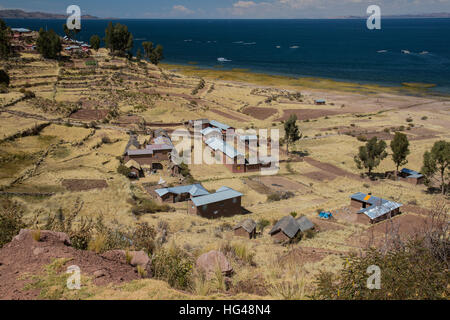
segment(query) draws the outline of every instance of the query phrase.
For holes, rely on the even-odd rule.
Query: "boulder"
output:
[[[67,246],[71,246],[71,242],[70,239],[66,233],[52,231],[42,230],[41,233],[41,241],[44,242],[50,242],[61,243]],[[25,240],[28,238],[32,238],[32,232],[35,230],[25,229],[21,229],[18,235],[13,238],[13,241],[18,241],[20,242]]]
[[[147,276],[151,278],[151,260],[147,253],[141,250],[142,251],[128,251],[128,253],[131,257],[130,265],[134,267],[140,266],[144,268],[147,272]],[[122,263],[127,263],[126,258],[127,251],[123,250],[112,250],[104,253],[102,256],[107,259],[112,260],[118,261]]]
[[[233,273],[233,269],[230,263],[223,253],[219,252],[220,251],[213,250],[198,257],[196,264],[197,269],[201,271],[206,272],[204,273],[209,276],[214,275],[218,267],[224,276],[229,276]]]

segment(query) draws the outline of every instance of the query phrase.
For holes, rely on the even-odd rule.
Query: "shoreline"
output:
[[[218,65],[214,67],[203,66],[192,63],[160,63],[161,67],[170,71],[177,72],[189,76],[198,76],[213,80],[231,81],[264,86],[279,86],[288,87],[294,89],[299,87],[303,88],[321,90],[331,90],[339,92],[374,94],[385,93],[421,97],[450,98],[450,93],[433,90],[434,84],[410,82],[392,86],[373,83],[363,83],[327,78],[307,76],[291,76],[266,72],[259,72],[240,68],[226,69]]]

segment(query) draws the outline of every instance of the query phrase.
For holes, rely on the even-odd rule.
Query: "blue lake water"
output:
[[[165,63],[187,64],[195,61],[199,67],[212,67],[222,64],[224,68],[243,68],[255,72],[296,76],[311,76],[366,83],[376,83],[386,85],[399,85],[403,82],[416,82],[437,84],[436,90],[450,93],[450,19],[384,19],[381,30],[367,30],[365,20],[120,20],[134,35],[134,53],[144,40],[164,45]],[[8,19],[5,21],[12,27],[23,27],[37,30],[42,27],[54,30],[62,35],[63,20],[30,20]],[[91,35],[97,34],[103,37],[108,21],[102,20],[82,20],[82,33],[77,36],[78,40],[88,41]]]

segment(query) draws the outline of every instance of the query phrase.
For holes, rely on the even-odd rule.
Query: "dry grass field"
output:
[[[164,65],[160,68],[147,63],[128,62],[118,58],[111,60],[103,48],[96,56],[98,67],[86,67],[84,61],[75,61],[75,67],[60,66],[57,62],[41,60],[38,55],[26,54],[33,62],[19,62],[10,66],[11,86],[9,94],[0,94],[0,190],[6,192],[53,193],[42,197],[13,196],[26,207],[26,218],[44,224],[50,216],[61,210],[66,216],[78,207],[80,217],[102,217],[110,226],[128,228],[143,220],[156,227],[164,220],[168,225],[168,246],[177,245],[196,255],[230,244],[243,248],[253,256],[254,264],[234,263],[235,275],[231,278],[235,287],[246,281],[263,286],[255,292],[227,293],[212,293],[199,287],[195,293],[177,291],[158,280],[139,280],[126,285],[92,289],[92,299],[220,299],[290,298],[306,299],[313,288],[314,277],[320,270],[337,272],[342,266],[342,255],[363,248],[371,231],[369,226],[354,222],[345,209],[350,203],[350,195],[359,191],[424,208],[430,207],[440,195],[429,194],[423,185],[416,186],[400,181],[362,179],[353,159],[361,143],[357,136],[392,138],[391,132],[402,126],[410,141],[409,168],[420,171],[424,153],[437,141],[450,139],[450,99],[405,87],[399,89],[341,83],[326,80],[300,79],[251,74],[244,71],[203,70],[192,67]],[[222,165],[189,165],[191,175],[209,190],[216,190],[222,186],[228,186],[244,194],[242,201],[248,215],[209,220],[187,214],[187,203],[173,204],[174,211],[137,216],[133,215],[131,201],[134,195],[151,198],[144,184],[156,184],[162,177],[167,183],[178,184],[178,178],[171,177],[166,167],[157,173],[133,182],[116,172],[129,137],[127,130],[155,129],[154,123],[181,123],[187,120],[205,118],[218,120],[240,129],[279,129],[284,136],[283,122],[291,114],[297,114],[303,138],[289,148],[295,153],[307,155],[302,161],[282,162],[276,176],[262,176],[257,173],[233,174]],[[292,212],[305,215],[319,226],[320,231],[312,239],[304,239],[295,245],[283,246],[274,243],[268,233],[270,225],[254,240],[234,237],[231,227],[244,218],[274,222]],[[64,181],[74,180],[103,180],[107,187],[95,188],[66,188]],[[419,214],[405,207],[402,214],[394,219],[397,224],[413,225]],[[119,117],[138,116],[149,125],[133,124],[122,126],[113,124]],[[267,201],[268,194],[280,192],[293,192],[293,198],[274,202]],[[317,218],[319,208],[336,212],[334,222],[324,222]],[[378,174],[396,168],[389,155],[375,170]],[[11,104],[22,97],[21,88],[33,91],[37,97]],[[84,110],[78,118],[67,112],[74,105]],[[49,125],[21,137],[22,133],[44,123]],[[205,88],[194,94],[201,77],[206,81]],[[326,106],[314,106],[314,99],[327,99]],[[384,225],[391,222],[381,222],[376,230],[382,235]],[[282,145],[281,161],[289,159]],[[300,91],[302,98],[292,98]]]

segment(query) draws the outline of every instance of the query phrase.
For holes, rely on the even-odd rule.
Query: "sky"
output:
[[[126,1],[100,0],[0,0],[0,9],[21,9],[27,11],[35,11],[65,14],[66,8],[73,4],[80,6],[83,14],[89,14],[104,18],[110,17],[121,18],[140,18],[144,19],[153,18],[212,19],[244,19],[261,18],[281,19],[286,18],[290,19],[301,18],[330,18],[348,16],[366,16],[367,6],[376,4],[380,6],[382,15],[411,14],[445,12],[450,12],[450,0],[130,0]]]

